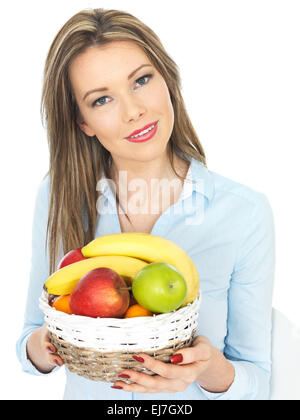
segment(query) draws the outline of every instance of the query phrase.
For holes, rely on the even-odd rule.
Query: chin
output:
[[[166,151],[166,149],[158,149],[160,150],[156,150],[151,153],[151,151],[147,150],[147,153],[143,152],[131,158],[137,161],[146,163],[151,162],[162,159],[163,156],[165,155],[166,160],[168,157]]]
[[[164,154],[167,158],[167,143],[162,144],[154,143],[154,141],[151,145],[151,139],[148,144],[144,143],[145,144],[138,144],[132,143],[132,148],[130,143],[126,146],[124,151],[124,145],[122,148],[125,153],[115,153],[111,152],[112,158],[115,162],[122,161],[131,161],[142,162],[147,163],[159,159],[161,159]]]

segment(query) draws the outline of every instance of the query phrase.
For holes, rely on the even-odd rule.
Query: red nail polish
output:
[[[176,354],[174,355],[170,358],[171,362],[171,363],[176,364],[177,364],[183,361],[183,357],[182,354],[178,353],[180,354]]]
[[[120,386],[111,386],[111,388],[116,389],[124,389]]]
[[[139,362],[144,363],[144,359],[142,357],[135,355],[133,355],[133,358]]]
[[[126,374],[119,374],[118,377],[122,378],[126,378],[126,379],[130,378],[130,376]]]

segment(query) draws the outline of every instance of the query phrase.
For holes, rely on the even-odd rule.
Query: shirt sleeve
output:
[[[28,358],[26,348],[27,341],[32,332],[44,324],[44,317],[43,313],[39,308],[39,298],[42,293],[44,283],[49,276],[49,268],[47,250],[45,250],[47,221],[48,217],[49,197],[49,177],[47,176],[40,184],[37,191],[35,202],[32,229],[32,244],[31,265],[29,283],[24,320],[23,329],[19,338],[16,344],[16,350],[17,356],[21,364],[23,371],[35,375],[46,375],[35,368],[35,367]],[[52,373],[59,368],[54,368],[51,372]]]
[[[273,214],[267,198],[264,194],[259,194],[259,199],[253,210],[248,225],[245,229],[238,250],[235,265],[231,276],[230,287],[228,294],[228,308],[227,335],[225,341],[224,355],[233,365],[235,369],[235,377],[231,386],[226,392],[217,394],[208,392],[200,387],[207,399],[234,400],[268,400],[270,395],[271,361],[272,302],[275,267],[275,238]]]

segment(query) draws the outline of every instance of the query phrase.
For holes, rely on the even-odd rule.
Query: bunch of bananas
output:
[[[97,238],[93,240],[81,249],[83,256],[88,258],[63,267],[52,274],[45,283],[45,288],[49,294],[60,295],[65,295],[70,294],[81,277],[82,277],[88,272],[99,267],[106,267],[114,270],[130,284],[140,270],[150,263],[155,262],[162,262],[170,264],[178,270],[186,280],[187,286],[187,294],[182,306],[194,301],[198,294],[199,290],[199,278],[197,270],[192,260],[184,250],[172,241],[159,236],[145,233],[130,232],[105,235]]]

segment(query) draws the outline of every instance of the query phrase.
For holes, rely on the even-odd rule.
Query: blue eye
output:
[[[103,106],[106,102],[104,102],[102,101],[106,98],[108,98],[108,96],[104,96],[100,98],[95,101],[94,101],[92,105],[93,107],[97,105],[99,106]]]
[[[136,84],[140,84],[140,86],[146,85],[148,82],[153,76],[153,74],[149,74],[145,75],[135,81]],[[92,103],[92,107],[99,106],[97,107],[105,105],[107,102],[104,100],[109,97],[108,96],[104,96],[99,98]],[[146,82],[145,79],[148,79]]]
[[[148,75],[144,75],[144,76],[136,80],[136,83],[140,82],[140,81],[145,79],[148,78],[146,79],[151,79],[153,75],[149,74]],[[148,80],[144,83],[141,84],[143,85],[147,84],[149,80]]]

